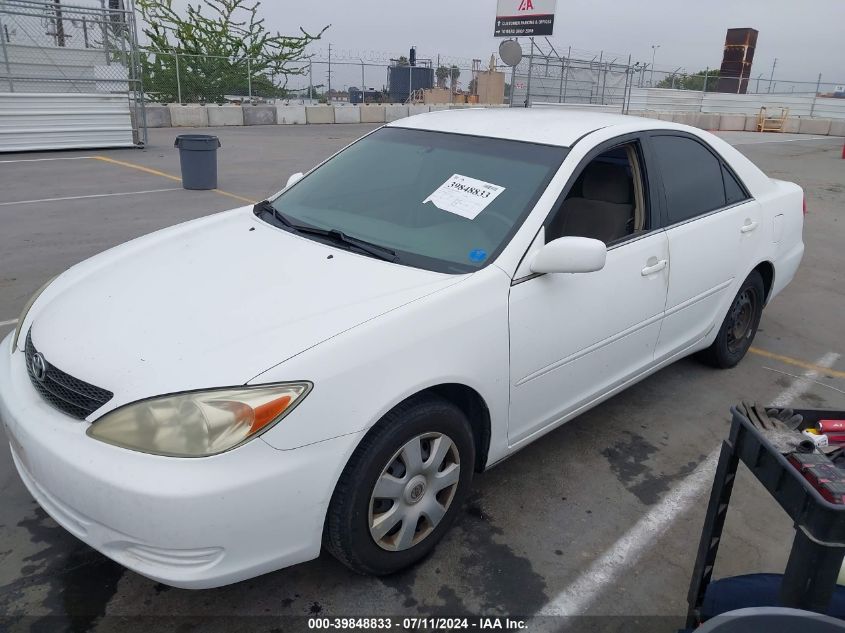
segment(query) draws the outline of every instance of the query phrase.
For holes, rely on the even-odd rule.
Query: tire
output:
[[[469,492],[475,463],[475,448],[470,424],[463,412],[449,401],[435,396],[417,396],[399,405],[384,416],[362,440],[343,471],[330,501],[324,533],[324,544],[327,550],[342,563],[359,574],[387,575],[412,565],[428,555],[449,528]],[[414,460],[414,452],[419,445],[421,460]]]
[[[761,319],[765,294],[763,279],[759,272],[755,270],[744,281],[732,303],[718,333],[712,345],[701,353],[701,358],[707,363],[715,367],[724,369],[736,366],[746,354],[754,339]]]

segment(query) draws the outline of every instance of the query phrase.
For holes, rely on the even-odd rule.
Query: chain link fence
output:
[[[127,96],[136,132],[146,135],[143,112],[143,90],[137,46],[135,16],[132,0],[119,3],[122,8],[109,7],[103,2],[73,5],[40,0],[0,0],[0,92],[19,93],[48,93],[121,94]]]

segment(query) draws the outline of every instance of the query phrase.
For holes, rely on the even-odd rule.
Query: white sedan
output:
[[[390,123],[355,142],[267,201],[182,224],[135,240],[78,264],[49,283],[30,302],[0,353],[0,408],[17,471],[33,496],[54,519],[81,540],[134,571],[171,586],[201,588],[223,585],[314,558],[324,547],[354,571],[388,574],[422,559],[445,533],[470,489],[472,476],[646,376],[695,351],[720,368],[737,365],[752,343],[764,306],[791,281],[802,257],[803,193],[797,185],[770,179],[725,141],[698,129],[650,119],[547,109],[438,111]]]

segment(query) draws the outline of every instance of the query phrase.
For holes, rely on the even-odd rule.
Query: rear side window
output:
[[[726,197],[726,201],[728,205],[736,204],[745,200],[748,198],[743,188],[731,172],[723,165],[722,170]]]
[[[725,186],[722,174],[722,166],[719,160],[701,144],[686,137],[661,135],[652,137],[652,142],[664,184],[668,206],[669,224],[674,224],[726,206]]]

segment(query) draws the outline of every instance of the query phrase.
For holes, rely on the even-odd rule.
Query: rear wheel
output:
[[[393,573],[416,562],[428,554],[448,529],[465,498],[471,483],[475,458],[472,432],[468,421],[460,409],[444,399],[426,396],[413,398],[390,411],[362,441],[345,468],[332,497],[327,517],[324,541],[328,550],[345,565],[358,572],[379,575]]]
[[[702,352],[702,358],[711,365],[720,368],[731,368],[738,364],[748,351],[756,334],[762,314],[765,291],[762,277],[759,272],[753,271],[744,282],[733,301],[716,338],[711,346]]]

